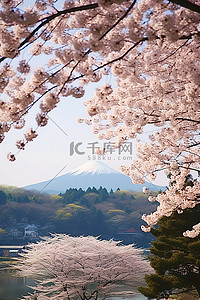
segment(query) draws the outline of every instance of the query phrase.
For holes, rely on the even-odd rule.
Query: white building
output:
[[[38,233],[38,229],[33,223],[32,225],[28,225],[25,229],[24,237],[25,236],[27,238],[36,238],[40,235]]]

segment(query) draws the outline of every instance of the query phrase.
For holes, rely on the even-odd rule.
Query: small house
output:
[[[27,238],[31,239],[38,238],[39,234],[38,233],[38,228],[33,224],[31,225],[27,225],[29,226],[25,227],[24,237]]]

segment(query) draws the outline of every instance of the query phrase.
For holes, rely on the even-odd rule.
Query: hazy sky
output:
[[[12,130],[6,137],[2,144],[0,144],[0,166],[1,164],[0,184],[6,184],[20,186],[38,182],[42,180],[47,180],[53,177],[66,165],[66,167],[63,171],[62,174],[71,170],[86,161],[87,157],[84,155],[79,155],[75,154],[70,156],[70,143],[74,141],[77,142],[97,141],[97,139],[91,132],[89,126],[77,123],[76,119],[79,117],[86,116],[85,108],[82,104],[80,99],[65,98],[61,101],[55,111],[51,112],[50,115],[51,119],[46,127],[40,128],[38,131],[39,135],[34,141],[29,143],[24,151],[18,153],[14,162],[9,162],[6,157],[8,152],[16,153],[17,151],[15,145],[16,140],[23,138],[24,129],[20,130]],[[35,129],[34,114],[36,109],[35,107],[28,118],[27,128],[31,126]]]
[[[98,159],[97,155],[92,156],[92,146],[103,146],[103,141],[98,141],[97,137],[91,132],[91,127],[87,125],[78,123],[76,118],[87,116],[85,107],[80,99],[65,98],[61,100],[56,109],[50,113],[51,120],[47,126],[38,130],[39,135],[34,141],[29,143],[24,151],[20,151],[16,157],[16,161],[12,162],[8,161],[6,156],[8,152],[16,153],[15,141],[23,137],[24,130],[12,130],[6,137],[2,144],[0,144],[0,163],[1,167],[0,178],[0,184],[14,185],[20,187],[39,182],[52,179],[57,174],[62,175],[68,172],[91,159]],[[120,153],[116,149],[116,153],[108,154],[103,162],[116,169],[121,165],[126,165],[130,163],[131,157],[134,158],[134,143],[127,144],[127,148]],[[27,128],[31,126],[35,127],[34,117],[35,107],[28,118]],[[156,183],[160,185],[165,185],[168,183],[161,174]],[[88,86],[87,92],[85,98],[91,97],[95,89]],[[81,154],[74,152],[73,141],[75,146],[80,143],[77,149]],[[131,145],[133,152],[131,155]],[[70,153],[70,144],[71,146],[71,156]]]

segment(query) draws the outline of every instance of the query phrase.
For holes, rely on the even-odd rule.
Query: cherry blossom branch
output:
[[[149,38],[145,37],[143,38],[137,42],[125,52],[125,53],[118,57],[98,67],[93,70],[94,72],[99,70],[109,65],[122,59],[130,52],[136,47],[143,42],[149,40],[147,39]],[[82,74],[78,76],[70,79],[71,81],[75,81],[76,80],[85,77],[83,76],[87,76],[84,74]]]
[[[134,0],[130,6],[121,18],[118,19],[116,23],[109,28],[100,38],[99,41],[102,39],[114,28],[125,18],[134,6],[137,0]]]
[[[195,156],[196,156],[200,158],[200,155],[194,152],[188,151],[189,150],[184,150],[184,152],[186,152]]]
[[[58,11],[58,12],[49,16],[39,20],[38,22],[41,22],[29,35],[28,37],[24,39],[25,40],[21,42],[18,48],[18,50],[22,50],[20,48],[22,47],[29,42],[29,41],[39,30],[40,29],[54,19],[59,16],[64,15],[78,11],[82,11],[87,10],[94,9],[98,7],[99,7],[98,3],[94,3],[92,4],[66,9],[62,11]],[[134,0],[130,7],[127,10],[122,17],[118,19],[116,23],[109,28],[100,38],[99,40],[103,39],[106,35],[122,21],[128,14],[136,3],[136,0]],[[0,59],[0,63],[7,58],[8,57],[3,57],[1,58]]]
[[[168,0],[171,2],[179,5],[185,8],[190,9],[190,10],[195,12],[200,13],[200,6],[189,1],[185,0]]]
[[[98,67],[95,69],[93,70],[96,71],[107,66],[108,65],[109,65],[122,59],[130,52],[136,47],[140,44],[143,43],[143,42],[149,40],[147,39],[149,38],[145,37],[141,39],[137,42],[131,47],[122,55],[121,56],[114,59],[104,64],[99,67]]]
[[[23,50],[27,47],[32,43],[36,41],[45,31],[48,27],[49,24],[47,24],[47,25],[35,39],[35,40],[32,41],[28,43],[28,42],[21,46],[21,47],[19,46],[18,50],[22,51]],[[50,35],[56,28],[61,22],[63,18],[65,16],[62,16],[62,18],[60,18],[56,25],[52,28],[48,34],[48,35],[42,45],[43,47],[44,45],[47,41],[48,40],[48,36],[50,36]],[[19,49],[20,48],[22,49]],[[34,57],[34,54],[33,55]]]
[[[22,47],[27,43],[28,43],[31,38],[44,26],[57,17],[70,13],[71,13],[79,11],[89,10],[97,8],[99,5],[96,3],[92,4],[90,4],[78,7],[75,7],[63,10],[64,11],[60,11],[54,14],[44,18],[38,21],[38,22],[42,22],[29,34],[29,36],[23,40],[20,44],[18,48],[19,51],[21,47]],[[3,57],[1,58],[0,59],[0,63],[7,58],[8,57]]]
[[[77,7],[69,9],[64,10],[57,13],[41,20],[45,21],[42,22],[20,45],[19,48],[21,47],[29,41],[32,36],[42,27],[53,19],[61,15],[72,12],[76,11],[85,10],[98,7],[98,3],[97,5],[93,4],[89,5],[86,5],[81,7]],[[114,28],[126,17],[136,3],[136,0],[134,0],[130,7],[127,10],[122,17],[118,19],[116,23],[107,30],[99,39],[99,41],[101,40]],[[76,63],[72,69],[68,78],[63,85],[58,95],[61,93],[66,83],[70,81],[70,78],[73,73],[73,72],[85,56],[90,53],[91,50],[89,48],[84,54],[81,60],[80,60]],[[118,60],[123,58],[125,56],[134,48],[143,41],[147,39],[145,38],[138,42],[119,58],[112,61],[100,67],[95,69],[94,71],[96,71],[101,68],[105,67],[106,65],[114,62]],[[39,101],[44,94],[36,100],[29,107],[26,111],[27,112],[35,103]],[[73,81],[80,78],[84,76],[81,75],[74,79],[73,77]],[[46,92],[48,92],[56,87],[56,85],[49,90]]]
[[[200,124],[200,121],[199,120],[195,120],[187,118],[181,117],[176,117],[175,120],[186,121],[195,123]],[[158,119],[161,117],[158,115],[153,114],[153,112],[150,114],[144,112],[144,114],[150,116],[150,117],[154,117]],[[151,124],[162,122],[161,120],[156,120],[154,121],[148,123]],[[169,122],[170,121],[169,117],[168,119],[165,119],[165,122]]]
[[[117,61],[122,59],[131,51],[140,44],[149,39],[146,37],[137,42],[131,47],[122,55],[121,56],[114,59],[94,69],[94,72],[99,70]],[[79,60],[72,69],[67,79],[64,83],[59,93],[60,94],[64,87],[67,82],[69,82],[74,81],[83,77],[87,75],[83,74],[82,74],[74,78],[70,78],[73,72],[78,65],[81,61],[82,60]],[[27,108],[25,112],[22,113],[21,117],[29,111],[43,96],[49,92],[59,86],[56,85],[45,91],[45,93],[39,97]],[[66,66],[66,65],[60,69],[57,71],[56,71],[54,75],[60,71],[60,70],[65,68]],[[90,50],[88,50],[84,55],[84,56],[89,53]],[[47,81],[49,80],[47,78],[42,84]],[[154,122],[151,124],[155,123],[157,122]],[[158,122],[160,122],[159,120]]]
[[[122,17],[119,18],[115,24],[114,24],[99,38],[99,42],[100,41],[113,29],[126,17],[131,10],[135,4],[137,0],[134,0],[133,2],[127,10]],[[73,73],[73,72],[84,57],[91,52],[91,49],[88,49],[84,54],[81,60],[80,59],[72,69],[68,78],[63,85],[60,92],[61,92],[67,82],[69,82],[70,78]],[[86,75],[84,75],[84,74],[72,79],[74,81],[81,78]],[[132,49],[130,50],[128,50],[122,57],[122,58],[129,53]],[[135,43],[133,47],[135,47],[139,44]],[[106,66],[107,65],[104,65],[99,68],[102,68]],[[93,70],[95,71],[94,72],[98,70],[98,68],[97,68]],[[111,63],[115,61],[117,61],[118,60],[113,60]]]
[[[184,121],[186,121],[195,123],[200,124],[200,121],[198,120],[196,120],[185,118],[178,117],[174,119]]]
[[[165,61],[167,59],[171,57],[178,51],[187,44],[190,38],[188,38],[184,43],[171,53],[163,59],[157,62],[157,63],[161,63]]]
[[[31,33],[24,41],[20,44],[19,49],[33,37],[38,30],[45,25],[54,19],[59,16],[68,14],[74,12],[87,10],[94,9],[98,7],[98,5],[99,4],[96,3],[92,4],[76,7],[71,8],[60,11],[54,14],[40,20],[37,22],[42,21]]]
[[[181,165],[180,168],[182,168],[188,170],[195,171],[196,172],[200,172],[200,169],[189,167],[185,167]]]
[[[199,145],[200,145],[200,142],[193,144],[188,146],[187,148],[190,148],[195,147]]]

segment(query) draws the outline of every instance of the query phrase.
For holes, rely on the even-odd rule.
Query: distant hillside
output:
[[[86,189],[90,186],[98,189],[100,186],[104,187],[108,190],[112,189],[115,190],[119,188],[123,190],[136,191],[141,191],[144,186],[150,187],[150,189],[154,191],[165,190],[165,186],[157,186],[146,182],[145,184],[134,184],[129,177],[111,168],[102,162],[98,161],[89,161],[72,171],[56,178],[53,180],[42,182],[24,187],[26,189],[39,191],[43,190],[48,193],[54,193],[56,194],[65,192],[66,189],[73,188],[78,188]]]
[[[38,227],[40,236],[47,235],[51,232],[65,233],[75,235],[100,235],[104,238],[113,238],[127,242],[134,242],[141,246],[147,245],[151,239],[151,235],[142,232],[140,226],[145,223],[141,219],[142,213],[149,213],[155,211],[157,204],[149,202],[145,194],[138,192],[130,192],[123,190],[109,191],[105,188],[96,189],[95,187],[89,188],[87,190],[71,188],[65,191],[65,193],[57,195],[49,195],[23,189],[3,186],[5,187],[0,187],[0,243],[24,243],[23,234],[24,227],[30,224],[34,224]],[[20,237],[12,236],[12,232],[19,233]]]

